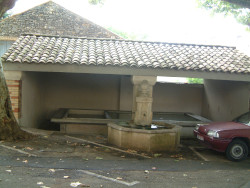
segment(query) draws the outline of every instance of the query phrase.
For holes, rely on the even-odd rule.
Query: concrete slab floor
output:
[[[11,187],[15,188],[24,187],[30,188],[37,187],[72,187],[70,183],[82,184],[77,187],[91,186],[89,187],[190,187],[245,187],[249,185],[250,177],[250,159],[237,163],[225,160],[220,160],[225,156],[205,150],[195,149],[211,161],[205,161],[199,158],[188,146],[198,147],[196,140],[187,140],[183,141],[179,151],[175,153],[163,153],[160,155],[151,155],[153,159],[146,159],[129,155],[108,149],[70,140],[62,134],[44,132],[32,140],[28,141],[8,142],[1,142],[0,145],[6,146],[26,152],[24,153],[4,147],[0,147],[0,187]],[[85,136],[84,138],[105,144],[105,138],[96,136]],[[27,155],[29,154],[37,155],[37,157]],[[33,130],[38,134],[39,131]]]

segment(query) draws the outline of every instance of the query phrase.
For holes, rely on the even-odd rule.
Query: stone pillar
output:
[[[132,119],[134,124],[144,126],[151,125],[152,121],[152,106],[153,98],[152,100],[153,87],[156,82],[156,77],[152,76],[133,76],[132,79],[132,83],[134,84],[133,93],[133,100]]]
[[[21,99],[21,78],[22,72],[20,71],[5,71],[4,73],[5,77],[9,92],[11,101],[12,107],[13,112],[16,119],[17,121],[20,117]]]

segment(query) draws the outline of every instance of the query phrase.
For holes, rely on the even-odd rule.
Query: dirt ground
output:
[[[120,148],[118,148],[126,152],[120,152],[109,148],[109,146],[116,148],[116,147],[108,144],[106,137],[99,135],[66,135],[61,133],[57,131],[48,131],[42,130],[28,129],[28,131],[38,135],[31,140],[24,140],[12,142],[2,142],[6,146],[12,147],[19,150],[41,157],[81,157],[86,160],[100,157],[101,158],[110,158],[115,157],[128,158],[130,157],[143,158],[143,156],[147,157],[156,158],[174,158],[177,160],[191,159],[194,160],[201,160],[194,152],[190,150],[189,146],[196,146],[201,144],[194,139],[182,139],[180,145],[175,152],[168,152],[148,153]],[[92,143],[102,144],[104,146],[100,146]],[[84,142],[86,140],[94,143]],[[80,138],[76,139],[73,138]]]

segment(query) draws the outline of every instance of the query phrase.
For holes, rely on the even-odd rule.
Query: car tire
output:
[[[247,158],[248,154],[248,148],[247,144],[243,141],[239,139],[235,139],[237,140],[233,140],[228,146],[226,151],[226,155],[229,160],[234,161],[241,161]]]

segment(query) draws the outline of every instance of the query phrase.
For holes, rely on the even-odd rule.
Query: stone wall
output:
[[[204,91],[203,85],[197,84],[183,84],[167,83],[163,83],[157,82],[153,88],[153,112],[188,112],[196,114],[201,116],[203,97],[203,89]],[[120,110],[132,110],[132,102],[131,98],[133,97],[133,87],[130,76],[122,76],[121,80],[120,103]]]

